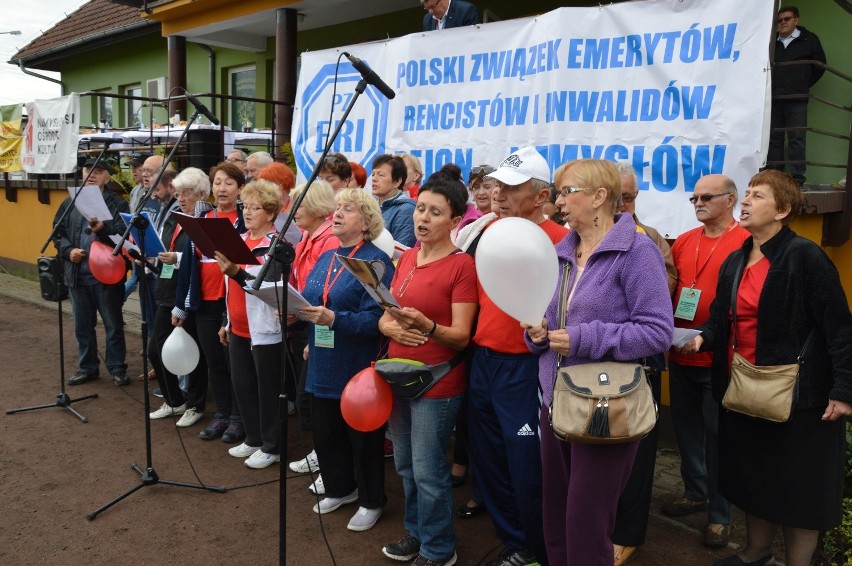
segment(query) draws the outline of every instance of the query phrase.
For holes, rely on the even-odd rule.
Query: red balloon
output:
[[[94,277],[103,284],[112,285],[124,280],[127,270],[125,261],[122,255],[116,256],[112,255],[113,248],[110,247],[97,240],[92,242],[88,256],[89,267]]]
[[[359,431],[366,432],[374,431],[384,425],[390,415],[392,407],[392,393],[389,384],[371,367],[361,371],[352,378],[344,388],[341,399],[341,412],[344,419],[350,427]]]

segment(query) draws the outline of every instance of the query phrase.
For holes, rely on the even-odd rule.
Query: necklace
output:
[[[605,234],[598,238],[597,240],[588,250],[582,251],[578,248],[575,253],[577,259],[580,259],[584,253],[590,253],[595,250],[602,240]]]

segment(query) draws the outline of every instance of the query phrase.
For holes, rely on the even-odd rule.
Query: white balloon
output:
[[[539,325],[558,285],[558,260],[554,245],[546,233],[534,223],[525,219],[513,217],[498,220],[485,231],[477,247],[475,259],[477,274],[486,293],[501,310],[523,323],[531,325]]]
[[[394,239],[390,232],[385,227],[380,235],[371,242],[388,255],[389,258],[393,259],[394,249],[395,248]]]
[[[199,361],[199,350],[197,345],[191,336],[181,327],[175,327],[171,334],[164,343],[161,354],[161,358],[165,368],[175,375],[186,375],[192,372],[196,367]]]

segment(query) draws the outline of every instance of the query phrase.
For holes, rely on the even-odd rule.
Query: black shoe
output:
[[[230,421],[229,425],[222,435],[222,441],[226,443],[235,443],[244,439],[246,435],[241,421]]]
[[[116,386],[125,386],[129,384],[131,379],[127,376],[125,372],[117,372],[112,375],[112,380]]]
[[[533,553],[525,550],[513,551],[508,549],[497,558],[486,563],[486,566],[526,566],[538,563]]]
[[[415,537],[409,535],[395,543],[389,544],[383,547],[382,551],[384,555],[393,560],[403,562],[408,561],[418,556],[421,544]]]
[[[73,386],[82,384],[92,380],[99,379],[99,373],[89,374],[85,372],[81,371],[77,371],[72,377],[67,380],[67,384]]]
[[[472,518],[478,516],[485,510],[483,505],[468,506],[470,505],[466,504],[459,507],[456,512],[457,517],[462,518]]]
[[[211,440],[220,438],[229,426],[229,421],[225,418],[214,417],[214,419],[200,432],[199,437],[205,440]]]

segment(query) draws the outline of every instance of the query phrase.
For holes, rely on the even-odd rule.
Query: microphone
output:
[[[211,123],[215,125],[219,125],[220,123],[219,119],[205,106],[194,96],[192,94],[186,93],[187,99],[192,103],[196,110],[206,117]]]
[[[376,87],[386,98],[391,99],[395,98],[395,92],[371,69],[367,63],[356,57],[344,51],[343,53],[355,68],[361,74],[363,79],[368,83]]]

